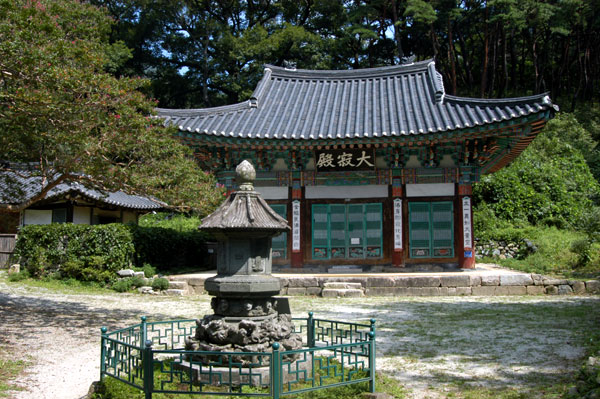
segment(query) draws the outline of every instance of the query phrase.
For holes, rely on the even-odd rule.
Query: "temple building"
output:
[[[305,70],[266,66],[263,77],[249,100],[236,104],[206,109],[158,109],[158,116],[178,128],[178,137],[193,149],[201,168],[215,172],[217,179],[231,191],[235,188],[235,167],[246,158],[257,170],[255,187],[275,210],[290,222],[291,231],[273,239],[273,261],[274,265],[311,268],[320,265],[347,265],[401,267],[418,264],[439,264],[470,268],[475,265],[472,217],[472,184],[507,165],[527,147],[557,110],[546,94],[507,99],[474,99],[448,95],[432,60],[405,65],[358,70]]]

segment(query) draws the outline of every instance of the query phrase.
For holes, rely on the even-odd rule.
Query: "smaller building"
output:
[[[102,192],[98,190],[90,189],[77,182],[65,182],[56,186],[41,200],[36,202],[19,212],[0,212],[0,233],[9,234],[16,234],[20,226],[34,224],[67,223],[94,225],[112,223],[137,223],[140,214],[162,210],[167,205],[155,199],[127,194],[121,191],[113,192]],[[41,177],[29,175],[25,172],[3,172],[0,176],[0,203],[14,205],[26,204],[42,188]]]

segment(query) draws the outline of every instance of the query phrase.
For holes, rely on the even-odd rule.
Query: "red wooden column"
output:
[[[292,202],[292,241],[291,264],[292,268],[303,268],[303,256],[304,258],[303,250],[304,244],[302,227],[304,227],[302,221],[302,216],[304,202],[302,192],[300,172],[296,172],[293,177],[291,194]]]
[[[395,267],[404,267],[404,245],[403,240],[404,236],[403,221],[404,214],[403,209],[403,195],[402,182],[400,178],[394,178],[392,182],[392,195],[393,201],[392,205],[393,209],[393,217],[392,224],[393,222],[392,265]]]
[[[473,235],[472,199],[472,187],[470,183],[466,184],[458,184],[459,213],[460,217],[458,242],[459,246],[459,268],[470,269],[475,267],[475,253]]]

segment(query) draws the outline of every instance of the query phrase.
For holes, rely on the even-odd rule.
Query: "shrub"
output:
[[[126,292],[131,290],[132,288],[132,282],[130,278],[124,278],[126,279],[121,279],[114,282],[111,287],[114,290],[118,292]]]
[[[24,270],[17,273],[12,273],[8,275],[8,280],[12,282],[16,282],[24,280],[30,277],[30,275],[28,271],[26,270]]]
[[[168,289],[169,285],[169,281],[165,278],[155,278],[152,283],[152,289],[158,291],[160,291]]]
[[[51,224],[49,225],[32,225],[24,226],[21,231],[15,247],[15,254],[20,260],[21,265],[34,277],[42,277],[50,275],[58,275],[64,278],[73,278],[84,281],[109,282],[116,277],[116,271],[129,266],[133,257],[134,246],[131,233],[125,225],[119,224],[97,225]]]
[[[136,268],[137,270],[135,271],[143,271],[146,278],[152,278],[157,272],[156,268],[151,265],[147,263],[146,263],[140,268]]]
[[[147,281],[145,278],[139,277],[132,277],[129,279],[132,287],[135,288],[142,287],[146,285]]]

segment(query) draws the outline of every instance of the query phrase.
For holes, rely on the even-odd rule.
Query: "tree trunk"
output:
[[[488,63],[489,53],[489,37],[488,16],[489,14],[486,2],[484,5],[485,9],[484,14],[484,33],[483,56],[483,63],[481,76],[480,97],[484,97],[486,92],[487,86]]]
[[[453,35],[452,22],[448,16],[448,57],[450,61],[451,65],[451,95],[455,95],[457,91],[456,65],[455,58],[455,52]]]
[[[398,53],[399,60],[402,62],[402,59],[405,55],[402,47],[401,40],[399,23],[397,5],[397,0],[392,0],[391,4],[392,12],[392,20],[394,28],[394,36]]]

